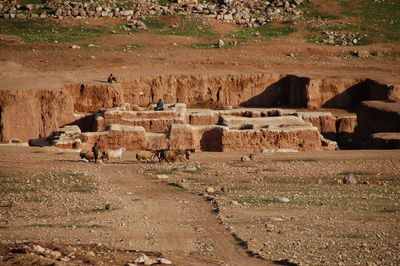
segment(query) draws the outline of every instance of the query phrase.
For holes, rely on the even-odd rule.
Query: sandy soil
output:
[[[60,265],[88,263],[120,265],[138,258],[142,253],[171,260],[175,265],[255,265],[291,263],[306,264],[375,264],[396,265],[400,260],[399,214],[400,172],[400,151],[346,151],[279,154],[258,154],[255,161],[241,162],[239,153],[194,153],[189,162],[140,164],[134,160],[134,152],[125,153],[122,161],[99,164],[79,162],[77,154],[51,148],[36,148],[0,146],[1,207],[0,212],[0,257],[6,265],[36,261],[40,264],[56,262]],[[346,173],[353,173],[359,184],[353,185],[341,184]],[[34,244],[46,249],[45,253],[35,250]],[[290,202],[282,202],[276,197],[286,197]],[[61,256],[50,255],[55,251],[61,252]]]

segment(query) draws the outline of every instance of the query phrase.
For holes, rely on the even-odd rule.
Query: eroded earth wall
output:
[[[267,107],[285,106],[290,107],[306,107],[310,109],[317,109],[321,107],[329,107],[344,108],[357,105],[361,100],[388,99],[400,99],[400,86],[380,84],[374,81],[359,79],[341,79],[335,78],[317,79],[277,74],[244,74],[242,75],[171,75],[140,77],[125,77],[120,79],[120,83],[112,84],[101,82],[90,84],[70,84],[56,90],[0,90],[0,141],[5,142],[12,138],[17,138],[24,141],[34,138],[45,137],[60,126],[75,122],[74,113],[81,112],[96,112],[102,108],[107,108],[120,105],[125,102],[134,105],[145,106],[155,102],[161,98],[167,103],[181,102],[186,104],[190,107],[220,107],[224,106]]]
[[[357,111],[357,125],[355,130],[354,135],[353,141],[356,147],[363,148],[370,148],[372,140],[372,135],[376,133],[396,133],[400,132],[400,102],[376,101],[367,101],[360,104]]]
[[[17,138],[24,141],[34,138],[46,137],[57,128],[62,126],[75,120],[73,113],[74,110],[73,101],[69,94],[59,90],[10,90],[4,91],[0,90],[0,108],[2,112],[0,119],[1,130],[0,133],[0,141],[4,142],[12,138]]]

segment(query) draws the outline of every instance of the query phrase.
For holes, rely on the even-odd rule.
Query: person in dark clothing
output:
[[[96,163],[98,162],[99,148],[97,141],[93,147],[92,146],[92,151],[94,155],[95,163]]]
[[[117,80],[113,75],[112,73],[111,73],[108,78],[107,81],[107,82],[112,83],[116,83],[117,81]]]
[[[164,104],[162,100],[163,99],[159,99],[159,101],[157,102],[155,110],[157,111],[162,110],[164,110]]]

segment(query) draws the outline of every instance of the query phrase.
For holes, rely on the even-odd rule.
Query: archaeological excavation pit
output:
[[[0,90],[0,141],[4,143],[22,141],[36,146],[53,145],[60,148],[79,149],[88,149],[97,141],[103,149],[124,147],[129,150],[186,149],[221,152],[258,152],[282,149],[296,151],[314,151],[356,148],[396,148],[400,122],[400,85],[384,84],[368,79],[316,78],[264,73],[260,74],[226,75],[178,75],[123,77],[116,83],[67,84],[54,90]],[[160,98],[167,104],[164,111],[154,111],[154,103]],[[375,134],[392,132],[385,136]]]

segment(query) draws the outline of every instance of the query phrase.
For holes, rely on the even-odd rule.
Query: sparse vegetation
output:
[[[97,189],[94,180],[81,174],[67,173],[57,173],[59,174],[46,173],[36,176],[27,176],[23,173],[18,173],[0,172],[0,195],[6,196],[11,194],[14,196],[18,195],[23,196],[30,192],[37,193],[43,191],[89,193],[93,192]],[[40,197],[34,197],[35,201],[44,200]]]
[[[229,42],[220,47],[215,43],[201,44],[191,44],[187,46],[187,47],[195,49],[230,49],[236,47],[235,42]]]
[[[398,15],[400,8],[400,6],[397,1],[393,0],[384,1],[362,0],[352,1],[344,0],[339,2],[341,9],[340,14],[349,18],[353,18],[352,24],[340,26],[340,17],[335,15],[329,15],[320,13],[315,5],[311,8],[309,13],[307,13],[307,17],[311,19],[314,18],[325,20],[325,22],[316,22],[311,20],[307,30],[314,31],[340,31],[341,34],[354,34],[360,36],[359,40],[353,45],[366,45],[375,42],[388,42],[400,40],[400,20]],[[318,43],[331,44],[333,43],[323,41],[323,35],[316,33],[306,37],[308,43]]]
[[[212,31],[212,27],[199,17],[197,16],[192,17],[186,16],[188,17],[182,17],[180,22],[178,25],[169,27],[168,28],[158,32],[160,34],[169,35],[173,35],[189,37],[200,38],[218,38],[220,35]]]
[[[279,203],[279,201],[271,199],[260,197],[250,196],[246,196],[248,197],[241,197],[235,198],[236,201],[240,203],[246,203],[250,204],[254,206],[266,206],[275,203]]]
[[[230,34],[229,37],[235,38],[239,41],[242,42],[249,41],[256,38],[269,38],[280,37],[285,36],[291,33],[296,32],[296,29],[292,27],[276,28],[271,28],[271,26],[267,24],[265,25],[253,28],[240,28],[240,31],[235,33]]]
[[[83,25],[70,27],[66,27],[59,24],[59,23],[46,20],[38,20],[26,19],[10,20],[0,19],[0,33],[14,35],[21,37],[24,41],[34,43],[52,43],[56,41],[60,43],[63,42],[70,42],[90,38],[98,37],[105,34],[108,30],[104,27],[91,27]]]

